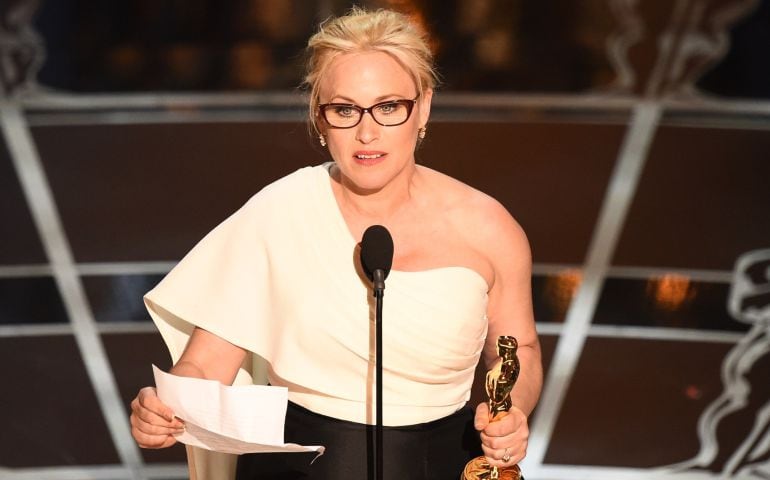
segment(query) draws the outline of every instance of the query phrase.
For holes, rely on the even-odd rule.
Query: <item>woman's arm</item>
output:
[[[225,385],[231,385],[246,355],[245,350],[205,330],[196,327],[193,332],[184,351],[179,360],[170,371],[174,375],[216,380]]]
[[[246,351],[203,329],[195,328],[181,357],[171,370],[172,374],[183,376],[215,380],[228,385],[232,384],[245,357]],[[175,418],[172,410],[160,401],[154,387],[144,387],[131,403],[132,412],[130,418],[132,435],[141,448],[166,448],[176,443],[174,435],[183,432],[184,425],[179,419]]]
[[[542,373],[541,352],[533,315],[531,292],[531,255],[527,238],[520,226],[498,202],[490,199],[484,205],[481,216],[485,227],[475,229],[478,234],[477,242],[492,268],[493,280],[490,286],[488,302],[488,332],[483,355],[487,368],[491,368],[497,360],[497,338],[502,335],[515,336],[519,345],[517,353],[521,367],[520,373],[511,395],[513,406],[507,415],[498,421],[489,423],[489,412],[486,404],[478,405],[476,417],[476,427],[481,433],[482,447],[489,463],[496,466],[511,466],[525,457],[529,434],[528,417],[537,403],[542,386]]]
[[[519,346],[517,352],[521,367],[519,376],[511,395],[513,404],[529,416],[538,401],[542,385],[542,367],[540,346],[535,326],[532,303],[531,282],[531,256],[528,242],[524,233],[506,211],[502,220],[507,220],[500,230],[501,235],[497,239],[497,250],[491,258],[495,277],[489,293],[488,316],[489,326],[484,351],[484,360],[489,369],[497,360],[497,338],[502,335],[510,335],[516,338]]]

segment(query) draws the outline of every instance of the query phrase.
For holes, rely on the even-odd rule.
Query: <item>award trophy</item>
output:
[[[494,368],[486,373],[486,391],[489,399],[488,403],[491,421],[494,421],[506,415],[512,404],[510,394],[519,374],[520,366],[516,353],[518,345],[516,339],[512,336],[499,336],[497,343],[497,351],[500,359]],[[484,456],[479,456],[466,464],[460,480],[479,480],[483,479],[516,480],[523,480],[520,469],[517,465],[506,467],[493,467],[488,464]]]

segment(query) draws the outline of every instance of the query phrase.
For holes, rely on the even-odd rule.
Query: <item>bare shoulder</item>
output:
[[[426,169],[426,173],[432,186],[439,194],[447,218],[452,226],[453,232],[494,265],[496,270],[500,268],[499,262],[504,261],[509,265],[517,263],[528,265],[531,261],[530,247],[525,233],[520,225],[503,205],[493,197],[454,178],[434,170]]]
[[[501,203],[489,195],[475,189],[467,187],[472,190],[462,208],[462,215],[459,217],[467,240],[478,247],[481,253],[485,255],[495,267],[495,270],[507,269],[514,265],[526,266],[528,271],[531,260],[531,255],[528,239],[522,227]]]

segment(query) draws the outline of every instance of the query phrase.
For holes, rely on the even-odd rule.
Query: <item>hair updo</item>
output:
[[[425,34],[415,27],[405,15],[389,10],[383,9],[368,11],[355,6],[347,15],[328,20],[321,24],[318,32],[309,39],[307,49],[308,55],[307,72],[303,83],[309,88],[309,119],[311,128],[314,133],[320,133],[317,123],[317,113],[321,82],[334,59],[343,54],[365,52],[385,52],[396,60],[412,78],[419,94],[435,87],[437,81],[432,54]]]

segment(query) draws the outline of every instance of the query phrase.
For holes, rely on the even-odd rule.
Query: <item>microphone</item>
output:
[[[388,230],[383,225],[372,225],[366,229],[362,237],[361,246],[360,258],[362,266],[368,278],[372,281],[375,292],[382,292],[385,287],[384,282],[388,275],[391,269],[394,251],[394,246],[392,238]]]
[[[385,284],[385,279],[388,275],[392,265],[394,250],[393,240],[388,230],[383,225],[372,225],[364,232],[361,242],[360,261],[367,276],[373,283],[373,292],[375,299],[375,334],[376,408],[376,418],[373,447],[373,473],[376,480],[383,480],[383,355],[382,308]]]

